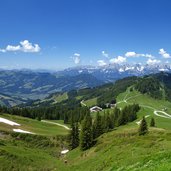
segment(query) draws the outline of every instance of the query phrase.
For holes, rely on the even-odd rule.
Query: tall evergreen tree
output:
[[[139,135],[144,135],[148,132],[148,128],[147,123],[145,119],[145,117],[143,117],[143,119],[141,121],[139,128]]]
[[[78,123],[72,123],[71,126],[71,130],[69,136],[69,145],[71,149],[73,149],[79,146],[79,134]]]
[[[109,124],[110,129],[114,129],[115,123],[115,118],[114,113],[111,113],[110,116],[110,126]]]
[[[76,122],[75,125],[75,147],[78,147],[79,145],[79,131],[78,122]]]
[[[120,109],[119,109],[116,107],[115,107],[113,112],[114,116],[114,126],[118,126],[118,118],[120,114]]]
[[[155,127],[155,122],[154,118],[151,118],[150,126],[153,127]]]
[[[80,146],[81,150],[85,150],[90,148],[92,145],[93,141],[92,126],[92,119],[90,115],[91,114],[87,114],[83,120],[81,124],[80,140]]]
[[[123,125],[127,122],[125,122],[125,117],[124,112],[121,111],[119,117],[118,115],[117,126]]]
[[[102,117],[99,113],[99,111],[96,115],[96,117],[93,124],[93,139],[94,139],[98,137],[103,133],[102,122]]]

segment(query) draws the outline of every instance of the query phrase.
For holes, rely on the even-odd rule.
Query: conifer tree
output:
[[[125,118],[124,113],[125,112],[121,111],[119,117],[118,115],[117,126],[124,125],[125,123]]]
[[[93,124],[93,139],[97,138],[98,137],[103,133],[102,122],[102,116],[100,116],[99,111],[96,115],[96,117]]]
[[[79,146],[79,134],[78,123],[72,123],[71,125],[71,129],[69,137],[69,145],[71,149],[73,149]]]
[[[115,123],[115,118],[114,113],[111,113],[110,116],[110,126],[109,124],[110,129],[114,129]]]
[[[79,145],[79,131],[78,122],[76,122],[75,125],[75,147],[78,147]]]
[[[115,107],[113,112],[114,116],[114,126],[118,126],[118,118],[120,114],[120,109],[119,109],[116,107]]]
[[[151,118],[150,126],[153,127],[155,127],[155,122],[154,118]]]
[[[110,128],[110,118],[109,111],[108,111],[104,113],[104,115],[102,119],[102,123],[103,133],[106,132],[108,132]]]
[[[143,117],[143,119],[141,121],[139,129],[139,135],[144,135],[148,132],[148,128],[147,123],[145,119],[145,117]]]
[[[90,114],[87,114],[83,120],[81,124],[80,140],[80,146],[81,150],[85,150],[90,148],[92,145],[93,141],[92,126],[92,120]]]

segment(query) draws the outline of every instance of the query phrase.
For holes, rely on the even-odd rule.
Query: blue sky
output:
[[[56,69],[56,70],[79,65],[102,65],[120,63],[146,63],[150,64],[167,63],[171,63],[171,9],[171,0],[23,0],[0,0],[0,19],[1,23],[0,28],[0,68],[33,68]]]

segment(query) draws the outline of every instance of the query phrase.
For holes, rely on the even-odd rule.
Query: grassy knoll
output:
[[[94,98],[90,99],[83,102],[89,107],[93,106],[97,104],[97,98]]]
[[[59,103],[63,101],[68,99],[68,94],[66,93],[64,93],[57,96],[52,97],[56,100],[55,101]]]
[[[5,114],[1,114],[0,117],[2,117],[8,119],[17,123],[21,125],[22,126],[10,126],[6,124],[2,123],[0,123],[0,130],[9,131],[13,131],[11,130],[15,128],[17,129],[21,129],[32,132],[38,134],[51,136],[54,135],[64,135],[68,134],[68,130],[65,129],[65,128],[55,125],[47,123],[46,123],[32,119],[18,116]]]

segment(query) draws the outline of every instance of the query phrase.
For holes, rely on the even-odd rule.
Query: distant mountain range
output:
[[[53,72],[51,71],[43,71],[35,70],[37,71],[25,70],[0,70],[0,94],[5,94],[5,97],[9,97],[4,99],[4,96],[0,97],[0,104],[13,104],[13,105],[21,103],[31,99],[33,100],[38,99],[42,99],[53,93],[58,92],[64,92],[76,89],[88,88],[89,87],[94,87],[105,84],[105,83],[114,82],[119,79],[130,76],[141,76],[161,72],[161,71],[171,73],[171,66],[166,64],[164,65],[142,65],[138,64],[134,65],[124,64],[126,65],[111,65],[102,67],[84,66],[70,68],[60,71]],[[9,101],[10,97],[13,99]]]
[[[130,76],[140,76],[147,75],[160,72],[171,72],[171,65],[167,64],[150,65],[146,64],[146,65],[137,64],[133,65],[127,64],[122,65],[116,64],[114,65],[109,65],[101,67],[86,66],[82,66],[73,68],[69,68],[62,71],[59,71],[58,74],[64,75],[75,76],[81,74],[90,74],[100,80],[104,82],[112,82],[118,80],[118,79]]]

